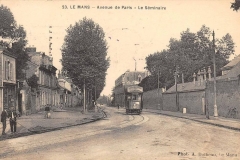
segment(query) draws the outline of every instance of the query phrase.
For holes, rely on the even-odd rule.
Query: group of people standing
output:
[[[10,125],[11,131],[11,133],[15,133],[16,132],[17,120],[17,114],[15,110],[14,112],[14,107],[11,107],[10,112],[9,112],[5,109],[2,111],[1,116],[1,120],[3,128],[2,131],[2,135],[3,135],[7,134],[5,133],[6,125],[7,118],[9,118]]]

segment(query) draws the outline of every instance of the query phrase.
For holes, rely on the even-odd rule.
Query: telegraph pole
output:
[[[179,112],[178,98],[178,94],[177,85],[177,81],[178,73],[177,64],[176,66],[176,70],[174,74],[175,79],[176,93],[176,106]]]
[[[84,79],[83,92],[84,98],[83,111],[85,114],[86,101],[85,97],[86,99],[85,94],[85,77]]]
[[[160,106],[160,99],[159,86],[159,79],[160,75],[159,71],[160,73],[160,68],[158,66],[158,108],[161,109]]]
[[[213,59],[214,73],[214,117],[218,117],[218,113],[216,99],[216,67],[215,52],[215,34],[213,30]]]

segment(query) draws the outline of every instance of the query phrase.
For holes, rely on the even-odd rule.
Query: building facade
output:
[[[6,50],[2,47],[0,46],[0,88],[0,95],[1,103],[0,108],[1,110],[5,109],[9,109],[11,107],[15,107],[17,106],[16,89],[16,57],[11,53]]]
[[[59,92],[57,83],[56,70],[57,70],[53,65],[53,58],[49,56],[45,55],[45,53],[43,52],[36,52],[36,48],[34,47],[29,47],[26,49],[30,59],[27,63],[28,63],[28,68],[29,69],[25,70],[26,75],[25,79],[26,79],[24,83],[23,88],[20,92],[19,99],[19,109],[22,113],[31,112],[36,112],[40,110],[44,109],[47,104],[52,105],[50,106],[55,106],[59,105],[60,98],[59,97]],[[38,77],[37,86],[38,87],[32,88],[28,83],[28,79],[34,76]]]
[[[66,107],[75,107],[80,106],[82,98],[81,91],[77,86],[72,83],[72,80],[65,76],[64,75],[64,74],[59,72],[58,75],[58,84],[60,88],[60,102],[61,106]]]

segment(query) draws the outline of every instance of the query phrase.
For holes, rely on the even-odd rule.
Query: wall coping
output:
[[[177,93],[183,93],[194,92],[205,91],[205,87],[204,89],[198,89],[192,90],[178,91]],[[175,95],[176,92],[166,92],[168,93],[164,92],[161,94],[173,94],[174,93]]]

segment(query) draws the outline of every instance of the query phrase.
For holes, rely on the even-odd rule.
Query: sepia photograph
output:
[[[0,131],[0,159],[7,160],[240,160],[240,6],[240,0],[105,0],[101,1],[93,0],[0,0],[0,110],[1,118]]]

